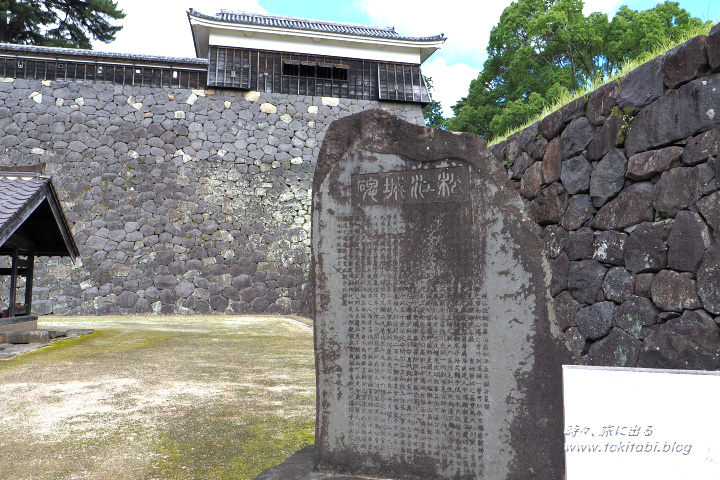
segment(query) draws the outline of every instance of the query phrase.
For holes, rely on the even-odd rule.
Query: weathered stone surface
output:
[[[584,304],[592,304],[603,299],[602,286],[607,268],[593,260],[583,260],[570,262],[568,277],[568,290],[577,301]]]
[[[695,167],[697,169],[698,173],[700,188],[702,192],[701,194],[705,195],[716,191],[718,183],[716,176],[716,161],[714,157],[711,157],[707,162],[700,164]],[[696,210],[693,206],[692,210]]]
[[[527,169],[521,179],[520,186],[521,195],[528,199],[532,199],[537,196],[543,184],[542,167],[541,162],[537,162]]]
[[[656,274],[653,280],[651,288],[653,302],[662,310],[679,312],[685,309],[692,309],[703,308],[698,295],[695,281],[685,275],[669,270],[662,270]]]
[[[653,204],[657,212],[667,217],[673,217],[678,211],[691,205],[701,198],[703,191],[703,186],[700,179],[698,168],[678,167],[667,171],[663,173],[655,186]]]
[[[574,230],[579,228],[585,224],[588,220],[592,218],[596,211],[595,207],[593,206],[589,195],[583,194],[580,194],[571,196],[566,210],[562,218],[561,223],[563,227],[569,230]]]
[[[588,343],[585,338],[577,327],[575,326],[568,328],[565,332],[566,342],[568,346],[575,355],[581,355],[586,353]]]
[[[592,169],[590,184],[590,195],[596,207],[600,207],[605,204],[608,200],[618,194],[623,189],[627,164],[627,160],[619,149],[611,149]]]
[[[542,161],[546,152],[548,141],[542,136],[535,139],[531,146],[528,146],[529,152],[532,158],[537,161]]]
[[[562,162],[561,175],[562,185],[569,194],[574,194],[588,191],[590,187],[590,178],[592,170],[592,166],[582,154]]]
[[[587,103],[585,96],[582,96],[563,106],[559,111],[561,113],[563,122],[567,124],[572,120],[584,116]]]
[[[720,28],[717,23],[711,30],[706,42],[706,52],[708,56],[708,63],[711,69],[711,71],[716,72],[720,69]]]
[[[683,147],[668,147],[658,150],[653,150],[632,155],[628,160],[627,171],[627,177],[634,180],[649,180],[657,174],[679,165],[681,156],[683,153]]]
[[[539,130],[548,141],[551,141],[560,135],[565,127],[565,121],[564,123],[562,112],[559,110],[548,115],[541,120],[539,124]]]
[[[713,232],[720,232],[720,192],[715,192],[698,201],[697,204],[702,215],[708,224],[713,230]]]
[[[593,139],[589,144],[587,148],[587,156],[589,160],[594,161],[601,159],[612,148],[618,145],[620,128],[622,124],[622,120],[620,116],[616,115],[610,115]]]
[[[692,312],[686,312],[680,317],[672,319],[663,324],[654,327],[643,343],[638,362],[639,366],[649,368],[661,368],[703,370],[714,370],[720,367],[720,330],[711,317],[705,311],[699,310]]]
[[[650,104],[663,95],[664,87],[663,76],[661,68],[662,57],[656,57],[633,70],[624,77],[621,83],[621,88],[617,100],[618,107],[624,109],[628,108],[638,110]]]
[[[313,186],[313,250],[315,285],[318,410],[315,462],[321,471],[344,469],[354,474],[425,479],[472,477],[477,471],[496,479],[561,478],[563,470],[562,439],[552,440],[550,432],[563,428],[561,409],[554,408],[561,393],[560,365],[570,357],[557,328],[551,333],[543,249],[537,228],[523,211],[524,202],[509,182],[503,166],[496,161],[478,136],[418,128],[378,110],[345,117],[332,123],[322,145]],[[385,179],[398,185],[419,173],[421,165],[427,181],[435,184],[430,200],[377,193],[377,203],[359,186]],[[452,364],[487,365],[488,369],[469,370],[466,378],[437,374],[425,367],[450,354]],[[457,401],[476,403],[473,412],[465,416],[445,415],[440,404]],[[398,308],[393,314],[386,311],[383,302],[364,300],[381,294]],[[492,432],[493,441],[482,441],[482,449],[472,438],[481,431]],[[482,341],[501,354],[481,358]],[[423,428],[424,434],[407,439],[407,429]],[[364,362],[354,353],[362,351],[379,362]],[[413,395],[398,395],[402,385],[412,387]],[[369,435],[365,419],[372,419],[376,426]],[[503,411],[484,406],[483,397]],[[501,407],[511,395],[513,408]],[[389,386],[381,391],[371,387],[380,383]],[[362,304],[363,314],[348,306]],[[536,435],[551,439],[538,444]],[[482,327],[482,336],[470,334]]]
[[[712,156],[717,156],[720,152],[720,128],[716,128],[692,138],[688,141],[682,154],[682,163],[686,165],[695,165],[700,163]]]
[[[513,179],[520,179],[524,175],[526,170],[534,163],[534,161],[531,156],[527,153],[523,151],[518,156],[518,157],[512,160],[509,157],[508,160],[513,164],[511,169]]]
[[[559,138],[553,138],[549,143],[546,149],[542,162],[543,181],[547,184],[553,183],[560,179],[562,164],[562,145]]]
[[[568,195],[563,186],[558,183],[553,183],[542,190],[532,202],[530,206],[530,213],[535,221],[541,225],[545,225],[551,223],[559,223],[567,207],[568,199]]]
[[[615,106],[617,97],[620,91],[621,85],[618,81],[612,81],[602,86],[590,94],[586,108],[586,116],[594,125],[601,125],[609,118],[612,108]]]
[[[614,199],[609,202],[600,209],[596,215],[593,223],[595,227],[602,230],[619,229],[625,228],[646,221],[652,221],[654,217],[654,211],[652,202],[653,198],[654,186],[650,183],[637,183],[626,188]]]
[[[716,74],[689,83],[676,90],[671,91],[641,111],[633,120],[625,142],[626,152],[629,156],[641,151],[655,149],[689,137],[720,124],[720,96],[716,93],[720,85],[720,76]]]
[[[566,254],[562,254],[550,260],[551,272],[551,295],[555,296],[562,291],[567,289],[568,281],[569,258]]]
[[[567,246],[567,255],[570,260],[582,260],[591,258],[593,254],[593,247],[594,235],[592,229],[588,228],[582,228],[576,231],[570,231]]]
[[[507,143],[506,141],[495,144],[489,148],[498,161],[502,162],[501,163],[506,161],[506,157]]]
[[[318,472],[315,470],[314,461],[314,445],[310,445],[300,450],[289,457],[281,464],[269,468],[265,470],[253,480],[367,480],[367,476],[358,476]]]
[[[587,307],[581,308],[576,315],[576,323],[578,328],[585,338],[589,340],[595,340],[608,334],[612,326],[612,319],[616,309],[616,303],[605,301],[596,303]]]
[[[698,294],[702,301],[704,309],[713,314],[720,315],[720,245],[714,244],[707,249],[697,273],[697,288]]]
[[[609,334],[604,338],[590,345],[586,358],[587,365],[630,367],[634,367],[637,363],[641,345],[640,341],[619,328],[612,328]]]
[[[585,117],[580,117],[573,120],[564,130],[560,136],[563,148],[563,156],[566,160],[583,152],[595,135],[596,127]]]
[[[627,239],[628,235],[624,233],[612,231],[602,231],[595,235],[593,245],[593,252],[592,259],[605,263],[613,265],[624,265],[624,245]]]
[[[698,213],[689,211],[681,211],[676,214],[675,220],[670,229],[667,241],[668,247],[668,267],[675,270],[681,271],[696,272],[702,260],[705,250],[712,244],[712,236],[707,225]]]
[[[667,241],[668,231],[665,225],[660,223],[643,223],[638,226],[629,236],[624,246],[624,251],[625,265],[627,269],[635,273],[656,272],[661,270],[667,267]]]
[[[654,278],[655,274],[653,273],[644,273],[640,274],[635,274],[635,295],[650,298],[652,297],[651,288],[652,282]]]
[[[706,35],[699,35],[668,51],[663,59],[661,68],[664,76],[664,84],[670,88],[675,88],[682,84],[694,79],[698,76],[708,71],[710,68],[705,47],[707,40]]]
[[[606,299],[618,303],[622,303],[628,299],[634,292],[634,276],[623,267],[613,267],[606,273],[602,288]]]
[[[564,331],[571,327],[576,326],[575,319],[575,315],[579,309],[579,305],[569,292],[563,291],[554,298],[554,307],[556,320],[560,329]]]
[[[567,231],[559,225],[549,225],[544,230],[544,239],[549,258],[555,258],[566,251],[568,239],[569,236]]]
[[[651,326],[657,323],[657,316],[659,311],[650,299],[638,296],[632,296],[619,306],[616,310],[613,319],[613,324],[634,337],[641,340],[645,338],[649,332]]]
[[[16,330],[5,332],[6,342],[12,344],[46,343],[50,340],[50,336],[48,330],[42,330],[35,329],[31,330]]]

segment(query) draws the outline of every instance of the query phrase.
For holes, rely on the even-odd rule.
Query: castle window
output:
[[[316,64],[311,62],[301,62],[299,70],[299,76],[301,77],[312,78],[316,76]]]
[[[340,65],[336,65],[333,69],[333,80],[347,81],[348,79],[348,72],[349,68],[348,66]]]
[[[329,64],[317,64],[317,78],[324,79],[333,79],[333,66]]]
[[[285,61],[283,64],[283,69],[282,74],[288,76],[298,76],[300,71],[299,68],[299,62]]]

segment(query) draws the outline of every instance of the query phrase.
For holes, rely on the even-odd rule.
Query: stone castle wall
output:
[[[526,201],[535,220],[542,226],[553,273],[551,286],[557,320],[573,350],[591,364],[664,368],[720,369],[720,193],[717,180],[720,151],[720,25],[716,25],[709,36],[699,36],[632,71],[629,75],[577,100],[492,148],[496,157],[508,165],[508,172]]]
[[[74,266],[66,259],[37,259],[33,312],[39,314],[298,313],[301,309],[301,298],[309,266],[311,184],[316,159],[326,128],[335,119],[370,108],[385,108],[410,121],[424,124],[420,105],[217,90],[192,90],[119,85],[108,82],[47,81],[4,78],[0,82],[0,165],[25,165],[46,162],[81,253]]]

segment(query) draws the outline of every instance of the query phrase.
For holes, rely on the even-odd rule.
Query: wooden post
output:
[[[27,267],[26,271],[25,294],[25,315],[31,315],[32,297],[33,282],[34,270],[34,254],[30,252],[27,256]]]
[[[14,248],[13,250],[11,266],[11,274],[10,287],[9,304],[8,309],[9,317],[15,317],[15,312],[17,281],[18,259],[18,249]]]

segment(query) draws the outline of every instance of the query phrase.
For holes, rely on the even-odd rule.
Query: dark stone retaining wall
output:
[[[385,108],[412,122],[424,124],[419,105],[220,90],[191,90],[117,85],[109,82],[48,81],[0,78],[0,165],[23,165],[46,162],[82,254],[74,267],[66,260],[37,260],[33,313],[42,314],[298,313],[301,309],[301,299],[309,265],[311,187],[316,158],[326,129],[334,119],[370,108]]]
[[[717,177],[720,166],[720,25],[715,26],[709,36],[699,36],[636,69],[627,76],[577,100],[491,149],[496,157],[507,164],[509,174],[524,197],[535,220],[543,227],[548,257],[553,272],[551,288],[557,320],[571,348],[590,364],[663,368],[720,369],[720,194]]]

